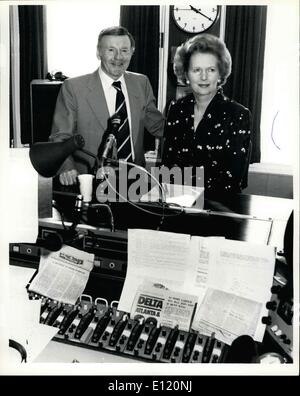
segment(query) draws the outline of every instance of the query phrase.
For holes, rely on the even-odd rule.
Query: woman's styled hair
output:
[[[191,57],[194,53],[207,53],[215,55],[218,61],[218,67],[220,75],[220,81],[219,86],[224,85],[231,72],[231,56],[223,40],[222,40],[216,36],[209,34],[200,34],[189,39],[178,47],[175,54],[173,68],[179,82],[186,84],[187,79],[186,75],[188,71]]]

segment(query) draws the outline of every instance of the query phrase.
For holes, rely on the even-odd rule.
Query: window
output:
[[[96,51],[97,39],[100,31],[106,27],[119,25],[120,11],[120,6],[110,3],[72,3],[72,5],[65,3],[55,3],[46,5],[47,18],[47,36],[48,58],[48,70],[51,72],[55,70],[63,72],[66,76],[71,77],[93,72],[99,65],[99,61],[96,56]]]
[[[267,19],[264,74],[262,105],[261,130],[261,163],[274,163],[285,165],[294,165],[296,157],[296,134],[298,134],[298,127],[297,122],[299,110],[297,103],[299,85],[298,78],[298,44],[297,15],[292,7],[280,4],[268,6]]]

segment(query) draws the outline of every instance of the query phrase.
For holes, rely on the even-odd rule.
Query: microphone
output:
[[[100,156],[98,151],[98,157],[102,157],[102,159],[107,159],[108,156],[114,145],[116,141],[115,135],[117,132],[120,126],[121,122],[121,118],[119,115],[115,115],[110,119],[109,120],[109,125],[107,130],[108,136],[105,143],[104,142],[104,147],[103,151],[101,155]],[[98,150],[101,151],[101,145]]]
[[[232,343],[227,356],[225,359],[227,363],[254,363],[258,355],[257,348],[256,344],[252,337],[248,335],[243,335],[236,338]]]
[[[55,232],[56,233],[50,233],[44,238],[37,238],[36,243],[36,245],[40,247],[48,250],[54,252],[59,251],[62,247],[63,243],[63,239],[61,235]]]

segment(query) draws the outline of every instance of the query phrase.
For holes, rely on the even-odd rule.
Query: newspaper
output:
[[[40,294],[58,301],[70,304],[75,304],[77,300],[84,290],[89,277],[90,272],[93,267],[94,258],[94,254],[90,254],[72,247],[64,245],[58,252],[52,252],[47,255],[43,254],[40,259],[39,271],[31,283],[29,290]]]
[[[145,282],[139,287],[132,305],[131,316],[141,315],[146,319],[149,317],[155,318],[158,324],[162,326],[167,326],[173,328],[177,326],[180,330],[189,331],[189,330],[196,306],[197,300],[197,296],[193,296],[185,293],[176,292],[169,290],[160,284],[154,284]]]

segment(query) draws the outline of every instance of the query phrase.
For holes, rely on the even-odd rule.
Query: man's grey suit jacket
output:
[[[104,134],[107,128],[107,121],[109,117],[109,112],[107,106],[101,81],[99,76],[98,69],[93,73],[65,80],[59,93],[54,114],[51,133],[49,141],[63,141],[69,138],[75,134],[79,134],[83,136],[85,141],[85,149],[92,152],[96,155]],[[144,127],[148,132],[157,137],[163,136],[163,130],[164,122],[162,114],[156,109],[154,95],[148,78],[144,75],[130,72],[126,72],[124,76],[127,88],[130,103],[132,134],[135,158],[135,163],[142,166],[145,166],[144,147]],[[94,163],[93,159],[78,150],[75,154],[67,159],[62,166],[59,173],[73,169],[77,169],[79,173],[84,173],[89,172]]]

